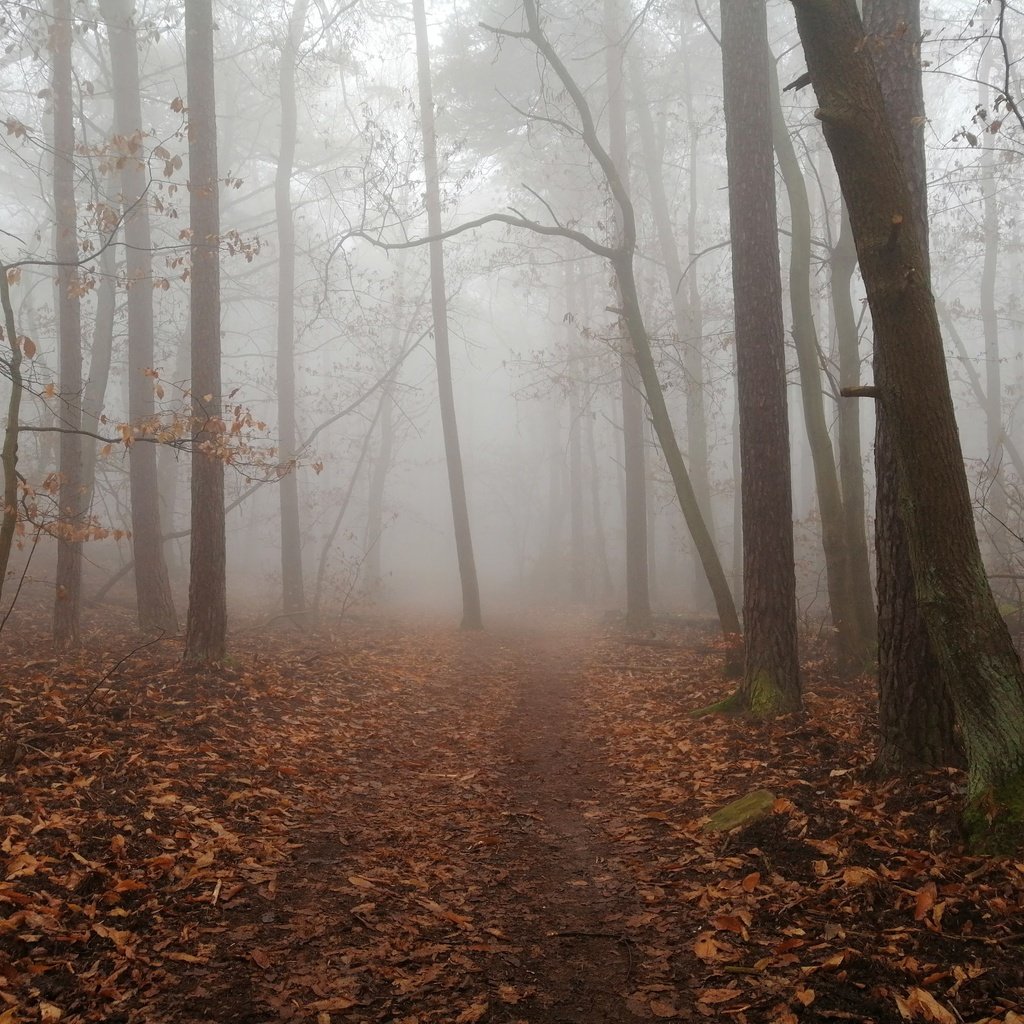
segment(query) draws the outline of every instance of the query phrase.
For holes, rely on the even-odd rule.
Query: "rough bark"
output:
[[[792,330],[797,357],[803,417],[811,457],[821,528],[821,534],[838,672],[842,678],[860,675],[866,671],[874,652],[872,622],[859,620],[852,583],[852,553],[847,542],[842,497],[824,405],[817,332],[811,295],[811,213],[805,180],[783,114],[774,60],[769,62],[772,84],[770,92],[773,142],[789,202],[791,233],[789,275],[789,294],[792,316]]]
[[[965,827],[971,842],[978,848],[1009,849],[1020,845],[1024,832],[1024,671],[986,579],[975,527],[938,320],[922,244],[900,152],[853,0],[792,0],[827,143],[832,153],[849,212],[875,329],[877,402],[886,409],[899,476],[900,511],[906,531],[917,598],[939,666],[951,695],[969,763]]]
[[[225,658],[227,629],[224,465],[217,451],[223,435],[220,324],[219,207],[212,0],[186,0],[185,13],[191,243],[190,298],[193,440],[191,495],[191,534],[189,596],[184,662],[195,665],[216,664]]]
[[[151,233],[145,194],[148,185],[143,145],[141,95],[134,4],[131,0],[102,0],[101,9],[108,31],[113,82],[114,130],[125,152],[121,170],[121,202],[124,213],[124,234],[126,243],[129,419],[136,430],[143,430],[155,413],[153,382],[149,375],[154,365],[154,328]],[[178,623],[163,553],[156,445],[142,442],[130,448],[130,486],[132,532],[138,623],[142,631],[177,633]]]
[[[462,462],[452,379],[447,316],[447,303],[442,241],[434,240],[429,245],[431,281],[431,294],[440,409],[463,602],[462,629],[481,629],[483,624]],[[423,145],[428,232],[433,237],[441,233],[441,206],[427,26],[423,0],[412,0],[415,25],[420,115]]]
[[[305,609],[298,485],[298,476],[295,464],[296,449],[295,364],[295,229],[291,198],[291,183],[296,148],[297,114],[295,77],[297,54],[305,24],[308,0],[296,0],[288,22],[287,35],[281,50],[279,77],[281,116],[280,143],[274,187],[278,248],[277,368],[279,456],[281,464],[287,468],[279,487],[282,588],[283,612],[299,618]]]
[[[744,585],[745,668],[738,698],[743,707],[757,717],[800,708],[801,701],[797,647],[795,579],[781,274],[778,250],[774,163],[769,102],[770,79],[765,5],[747,0],[723,0],[721,35],[725,108],[740,427]]]
[[[54,0],[50,42],[53,62],[52,86],[54,129],[53,195],[56,218],[56,240],[59,341],[59,389],[61,426],[72,432],[82,429],[82,341],[78,273],[75,263],[79,259],[74,176],[75,133],[72,88],[72,18],[70,0]],[[60,435],[59,469],[61,478],[58,499],[56,591],[53,615],[53,640],[59,649],[78,644],[80,629],[82,545],[86,523],[82,489],[82,439],[78,433],[66,432]]]
[[[957,763],[958,757],[953,728],[953,712],[915,591],[908,541],[900,511],[899,464],[892,444],[889,405],[882,401],[876,404],[875,466],[876,472],[876,524],[875,537],[878,595],[879,745],[875,768],[887,775],[918,767],[929,767]],[[920,32],[919,0],[864,0],[865,30],[871,34],[871,52],[887,112],[896,131],[896,143],[910,197],[910,212],[922,249],[922,273],[930,277],[928,250],[927,184],[923,128],[924,107],[919,56]]]

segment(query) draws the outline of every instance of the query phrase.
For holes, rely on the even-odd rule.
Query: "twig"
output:
[[[165,640],[177,638],[177,634],[173,635],[163,633],[155,638],[147,641],[131,650],[116,662],[103,675],[87,694],[79,702],[76,708],[81,709],[90,701],[95,694],[112,676],[120,667],[138,652]]]

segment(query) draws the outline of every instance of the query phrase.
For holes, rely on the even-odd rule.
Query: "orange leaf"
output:
[[[934,904],[936,899],[937,891],[936,885],[933,881],[929,881],[917,891],[915,912],[913,917],[917,921],[922,921]]]
[[[455,1024],[474,1024],[482,1018],[487,1012],[489,1005],[487,1001],[483,1001],[472,1005],[463,1011],[455,1020]]]
[[[753,872],[745,876],[742,882],[742,887],[744,891],[749,893],[754,891],[760,883],[761,877],[759,872]]]
[[[250,958],[260,967],[265,970],[271,967],[273,962],[270,956],[263,950],[259,948],[255,948],[250,951]]]

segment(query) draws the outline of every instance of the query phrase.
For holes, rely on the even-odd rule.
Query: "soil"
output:
[[[862,772],[870,760],[871,691],[836,690],[822,661],[808,665],[808,713],[765,725],[720,719],[691,721],[686,711],[729,693],[714,640],[668,622],[650,637],[633,637],[592,621],[500,624],[480,634],[411,623],[353,624],[332,638],[280,634],[271,654],[266,637],[236,643],[235,663],[221,674],[183,675],[171,649],[131,660],[93,693],[111,637],[73,663],[34,659],[21,643],[4,652],[6,663],[26,666],[5,706],[14,749],[1,780],[7,881],[0,884],[0,1021],[269,1023],[281,1021],[487,1024],[596,1024],[667,1019],[760,1022],[1019,1021],[1024,1009],[1024,865],[965,857],[954,830],[958,777],[950,772],[902,783],[875,783]],[[711,809],[764,786],[779,795],[771,816],[725,837],[699,830]]]

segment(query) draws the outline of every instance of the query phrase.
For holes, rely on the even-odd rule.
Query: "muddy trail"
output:
[[[356,624],[328,640],[283,633],[271,654],[264,639],[241,648],[231,668],[212,676],[183,675],[172,650],[138,659],[95,689],[118,638],[68,664],[41,661],[15,648],[1,653],[22,670],[8,700],[10,737],[2,767],[4,879],[0,884],[0,1024],[26,1021],[269,1024],[276,1021],[483,1024],[554,1024],[715,1019],[744,1022],[894,1021],[1019,1023],[1024,982],[1024,864],[966,858],[955,841],[956,776],[939,772],[915,783],[878,784],[862,773],[871,756],[871,694],[831,685],[826,663],[808,664],[808,713],[764,725],[721,719],[690,720],[686,712],[728,693],[715,641],[668,623],[652,637],[631,637],[591,621],[495,625],[484,635],[409,623]],[[762,786],[778,796],[769,816],[738,832],[709,836],[700,827],[714,807]]]

